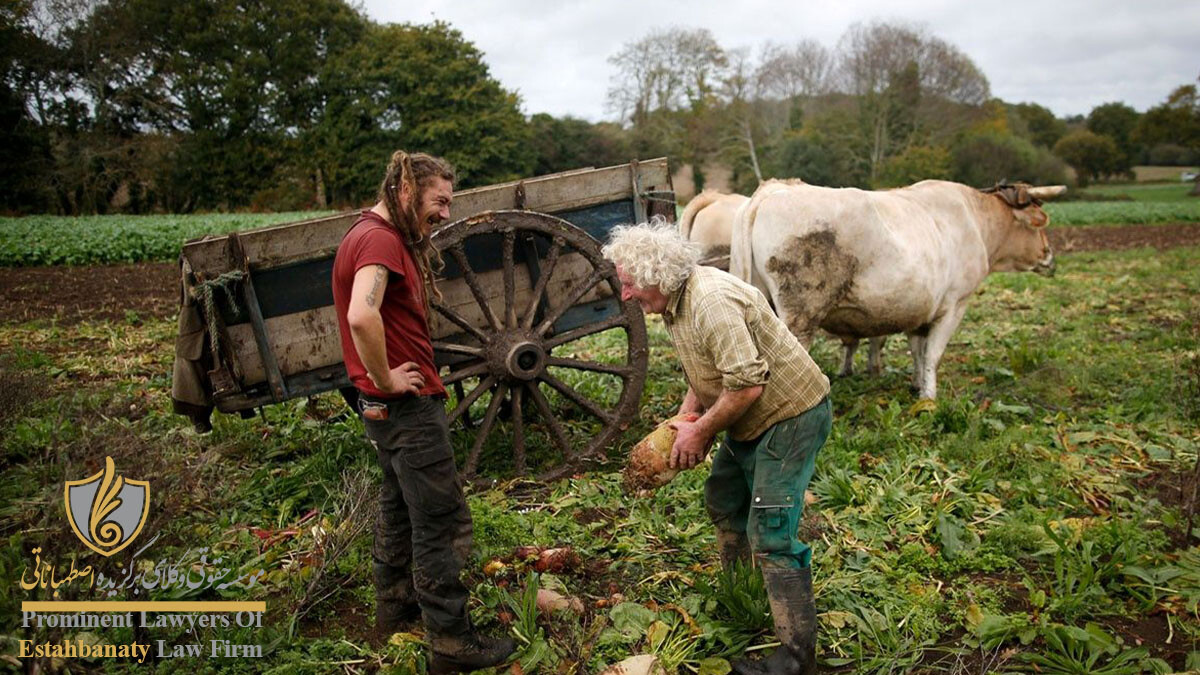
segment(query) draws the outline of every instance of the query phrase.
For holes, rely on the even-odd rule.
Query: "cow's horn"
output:
[[[1040,200],[1047,200],[1063,195],[1067,190],[1067,186],[1063,185],[1054,185],[1052,186],[1038,186],[1029,188],[1028,193],[1030,196]]]

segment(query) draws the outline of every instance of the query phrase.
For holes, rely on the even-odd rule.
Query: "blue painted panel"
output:
[[[568,310],[564,314],[554,325],[554,333],[562,333],[578,327],[598,322],[620,312],[620,304],[617,298],[610,298],[590,303],[577,305]]]
[[[255,272],[253,276],[261,310],[264,319],[333,305],[331,282],[333,256]],[[613,226],[631,223],[634,217],[632,201],[620,201],[556,214],[603,243]],[[503,243],[501,234],[478,235],[468,240],[465,252],[468,262],[477,273],[498,269],[502,266],[501,248]],[[236,315],[225,305],[222,294],[216,294],[226,322],[231,325],[248,320],[244,311]],[[456,261],[450,256],[446,256],[442,280],[461,279],[462,273]],[[533,236],[530,241],[539,259],[546,256],[550,247],[549,238]],[[528,247],[518,244],[514,251],[514,260],[517,265],[527,265]],[[572,309],[556,326],[557,331],[565,330],[590,322],[572,323]],[[593,309],[584,309],[578,314],[603,318],[608,314],[592,315]]]
[[[635,223],[635,218],[632,200],[609,203],[577,210],[554,214],[583,230],[599,242],[604,244],[611,229],[618,225]]]
[[[329,257],[261,271],[253,272],[254,285],[264,319],[317,308],[333,304],[331,283],[334,258]]]

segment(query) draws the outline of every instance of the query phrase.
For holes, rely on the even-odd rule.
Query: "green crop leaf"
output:
[[[657,614],[651,610],[637,603],[627,602],[619,604],[611,610],[610,615],[614,628],[627,638],[639,638],[646,633],[650,626],[657,618]]]

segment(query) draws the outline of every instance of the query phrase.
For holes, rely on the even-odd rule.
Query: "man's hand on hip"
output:
[[[418,394],[421,388],[425,384],[423,376],[415,362],[407,362],[388,371],[387,381],[374,383],[383,392],[391,394]]]

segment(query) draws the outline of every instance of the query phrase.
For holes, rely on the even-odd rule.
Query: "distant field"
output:
[[[209,234],[222,234],[328,215],[331,211],[266,214],[212,214],[190,215],[60,217],[56,216],[33,216],[21,218],[0,218],[0,267],[125,263],[175,260],[182,244],[189,239]],[[1129,194],[1137,201],[1048,203],[1045,207],[1055,225],[1200,223],[1200,198],[1185,198],[1187,185],[1110,185],[1088,189],[1092,192]]]
[[[1136,176],[1136,181],[1141,182],[1180,181],[1180,176],[1181,172],[1188,171],[1195,172],[1199,170],[1195,167],[1159,166],[1135,166],[1133,170]]]
[[[129,216],[125,215],[72,217],[38,216],[0,219],[0,266],[73,265],[175,260],[182,244],[189,239],[209,234],[220,234],[328,215],[331,211],[313,211],[260,214],[216,214]]]
[[[1200,199],[1191,197],[1189,201],[1076,202],[1048,203],[1044,207],[1054,225],[1140,224],[1185,223],[1200,223]]]
[[[1175,182],[1175,183],[1137,184],[1116,184],[1092,185],[1080,192],[1090,194],[1097,194],[1109,196],[1126,196],[1134,201],[1151,202],[1167,202],[1191,200],[1196,200],[1188,194],[1192,188],[1192,183]]]

